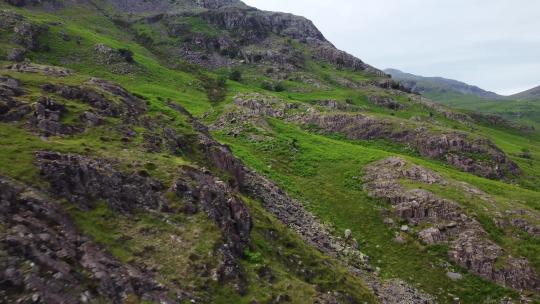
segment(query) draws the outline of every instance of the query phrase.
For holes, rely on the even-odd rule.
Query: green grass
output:
[[[426,247],[411,239],[404,245],[393,243],[394,232],[384,225],[380,209],[388,207],[385,203],[369,198],[362,189],[361,179],[363,167],[372,162],[393,154],[373,147],[367,147],[307,133],[297,127],[274,121],[272,124],[275,147],[270,150],[256,143],[251,142],[242,137],[232,138],[217,134],[219,138],[233,147],[234,152],[251,166],[275,180],[285,189],[299,199],[313,212],[326,222],[334,225],[339,232],[350,228],[361,245],[361,250],[371,256],[374,266],[381,267],[383,278],[399,277],[438,297],[439,302],[452,302],[453,295],[460,297],[466,303],[488,302],[513,293],[468,273],[464,280],[457,283],[448,279],[445,274],[449,270],[456,270],[457,266],[447,266],[446,252],[437,248]],[[294,138],[299,148],[294,152],[286,151],[290,148],[285,144]],[[432,166],[440,168],[441,164],[430,162]],[[455,169],[442,168],[450,173]]]
[[[334,260],[327,257],[307,245],[294,233],[290,231],[262,208],[258,202],[244,196],[254,221],[254,228],[251,234],[253,249],[249,250],[243,265],[247,271],[249,286],[248,294],[243,297],[225,292],[216,295],[215,303],[250,303],[254,300],[264,303],[272,301],[278,295],[287,295],[292,303],[313,303],[316,294],[337,291],[349,296],[359,303],[375,303],[375,298],[363,283],[357,278],[352,275],[342,266]],[[270,268],[273,279],[269,282],[268,277],[262,277],[257,273],[261,273]]]
[[[253,168],[271,178],[337,231],[350,229],[361,244],[361,250],[371,256],[373,267],[381,267],[383,278],[400,278],[435,296],[440,303],[452,303],[455,296],[465,303],[496,303],[504,296],[517,296],[513,292],[469,274],[447,262],[446,246],[424,246],[411,237],[402,245],[392,242],[396,231],[384,226],[381,211],[389,204],[368,197],[362,187],[362,169],[369,164],[394,154],[435,171],[448,179],[467,182],[495,197],[496,208],[467,196],[457,188],[432,186],[428,189],[457,201],[471,214],[475,214],[492,238],[513,253],[527,257],[536,269],[540,271],[540,241],[514,231],[502,231],[492,224],[492,212],[519,207],[540,213],[540,139],[537,102],[522,102],[449,99],[444,103],[461,109],[499,114],[520,123],[536,126],[536,131],[528,133],[482,123],[467,124],[452,120],[424,105],[416,103],[404,95],[389,95],[388,91],[367,84],[380,78],[312,61],[309,50],[294,40],[290,42],[306,59],[303,69],[288,72],[283,79],[276,79],[277,72],[265,67],[246,65],[235,68],[242,72],[242,81],[226,81],[225,100],[216,104],[209,101],[206,80],[229,76],[231,69],[225,68],[213,71],[196,68],[180,60],[169,60],[167,53],[181,44],[184,37],[171,38],[160,34],[165,28],[139,21],[127,29],[90,7],[81,6],[50,12],[14,8],[2,2],[0,8],[17,11],[33,22],[49,25],[49,33],[40,40],[50,47],[50,51],[29,53],[29,58],[34,62],[68,67],[76,72],[72,77],[58,78],[0,70],[0,74],[21,79],[27,92],[21,99],[33,104],[43,93],[39,87],[46,83],[80,85],[92,77],[109,79],[144,97],[148,105],[147,117],[163,122],[191,140],[195,134],[182,115],[167,106],[168,102],[178,103],[209,124],[221,115],[236,94],[257,92],[278,97],[288,102],[314,104],[321,100],[336,100],[352,104],[361,113],[439,132],[454,129],[489,138],[520,166],[524,174],[512,183],[490,180],[459,171],[441,161],[421,158],[412,148],[385,140],[351,141],[339,135],[324,136],[275,119],[269,119],[270,130],[251,129],[235,138],[215,131],[216,138],[231,146],[235,154]],[[365,286],[338,264],[308,246],[262,209],[256,201],[245,197],[254,218],[253,243],[242,263],[246,271],[249,287],[246,296],[240,296],[229,286],[220,286],[207,278],[192,277],[188,255],[193,252],[203,257],[204,263],[215,265],[205,256],[219,237],[214,225],[202,216],[176,218],[172,224],[142,213],[129,217],[114,214],[103,203],[87,213],[67,206],[81,229],[108,249],[123,262],[135,262],[159,267],[159,279],[165,283],[175,280],[191,283],[189,287],[211,296],[214,303],[249,303],[254,299],[265,303],[279,294],[287,294],[293,303],[311,303],[318,293],[337,290],[349,294],[360,302],[374,300]],[[207,165],[198,152],[173,155],[167,152],[149,153],[143,147],[144,126],[134,127],[137,135],[130,143],[122,143],[117,120],[107,119],[106,124],[72,136],[52,137],[44,140],[22,124],[0,123],[0,173],[31,184],[43,183],[33,162],[34,151],[45,150],[74,153],[116,160],[117,169],[129,171],[144,170],[167,185],[175,179],[178,166],[193,164]],[[119,74],[106,65],[97,64],[94,48],[97,43],[133,51],[135,61],[128,74]],[[178,22],[187,24],[190,32],[211,36],[220,35],[219,31],[197,17],[182,17]],[[76,124],[78,114],[89,108],[86,104],[53,96],[68,107],[69,113],[63,118],[65,123]],[[395,111],[372,104],[369,100],[370,95],[387,95],[403,104],[406,108]],[[263,82],[284,83],[285,90],[280,93],[262,89]],[[0,52],[14,47],[8,34],[0,31]],[[256,275],[267,266],[272,269],[276,281],[270,283]],[[464,279],[457,282],[449,280],[444,273],[450,270],[464,273]],[[80,38],[81,44],[61,39],[60,32]],[[185,240],[184,244],[171,243],[170,234],[179,235]],[[298,260],[314,275],[308,278],[298,265]],[[141,40],[142,33],[154,39],[151,46]],[[252,140],[248,132],[264,136],[266,140]],[[524,150],[530,151],[532,160],[519,156]],[[156,230],[150,235],[140,234],[140,230]],[[277,42],[286,42],[284,37],[271,37]],[[268,231],[275,231],[276,238],[269,237]],[[202,286],[210,286],[208,291],[197,290]],[[353,88],[348,84],[356,84],[361,88]]]

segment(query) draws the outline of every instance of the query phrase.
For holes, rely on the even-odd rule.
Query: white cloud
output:
[[[341,0],[325,1],[303,0],[244,0],[248,4],[264,10],[283,11],[301,15],[313,20],[326,37],[338,47],[355,55],[365,61],[380,68],[392,67],[424,75],[434,75],[452,78],[474,84],[486,89],[507,94],[516,92],[521,89],[540,85],[540,72],[538,68],[540,64],[540,1],[534,0],[438,0]]]

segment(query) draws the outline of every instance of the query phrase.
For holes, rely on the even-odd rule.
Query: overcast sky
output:
[[[505,95],[522,91],[540,85],[540,1],[534,0],[324,0],[244,0],[247,4],[261,9],[294,13],[311,19],[327,38],[338,47],[381,69],[388,68],[395,68],[408,72],[425,76],[440,76],[463,81]]]

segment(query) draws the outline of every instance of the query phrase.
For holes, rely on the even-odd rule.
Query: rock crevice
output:
[[[511,256],[500,246],[491,240],[488,234],[476,219],[468,215],[459,204],[451,200],[441,198],[427,190],[421,189],[408,190],[401,185],[400,180],[404,179],[429,184],[444,184],[448,183],[440,175],[416,165],[410,164],[401,158],[391,157],[375,163],[366,168],[364,179],[366,191],[373,197],[385,199],[391,202],[396,216],[401,219],[413,225],[428,226],[417,235],[426,245],[444,243],[451,245],[448,254],[450,260],[464,268],[480,276],[506,286],[519,290],[537,290],[540,285],[540,279],[528,261],[524,258]],[[482,194],[480,190],[476,189],[475,193]],[[473,186],[467,186],[470,190]]]

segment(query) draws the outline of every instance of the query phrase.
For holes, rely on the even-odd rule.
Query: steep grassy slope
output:
[[[538,274],[540,270],[538,235],[522,231],[511,225],[498,227],[492,218],[525,209],[532,226],[540,221],[540,141],[535,132],[510,129],[473,119],[462,112],[441,107],[404,91],[370,67],[345,57],[320,57],[319,48],[276,30],[260,41],[239,45],[248,60],[209,48],[197,49],[197,59],[230,57],[233,63],[210,70],[193,64],[193,56],[182,57],[178,47],[193,48],[193,34],[214,38],[226,33],[235,42],[240,34],[194,14],[171,17],[180,28],[172,39],[166,32],[168,23],[151,22],[153,14],[134,14],[126,20],[108,1],[95,6],[90,3],[50,10],[35,6],[20,8],[1,3],[2,14],[18,13],[28,22],[48,27],[36,37],[39,46],[24,55],[34,63],[71,68],[69,76],[52,76],[45,71],[27,72],[8,67],[14,62],[0,61],[0,75],[19,80],[24,93],[13,98],[32,107],[23,120],[0,123],[0,174],[47,192],[55,181],[46,178],[35,151],[52,151],[79,155],[109,163],[115,171],[158,180],[171,210],[149,209],[139,205],[129,212],[118,210],[105,197],[83,207],[71,201],[70,196],[57,198],[59,207],[73,220],[79,232],[101,246],[121,264],[132,265],[148,273],[181,301],[224,303],[316,303],[356,303],[381,301],[368,286],[369,280],[350,271],[350,266],[339,258],[326,255],[305,242],[298,231],[291,231],[259,198],[242,191],[233,173],[219,170],[199,140],[203,132],[193,124],[192,118],[174,105],[180,105],[211,128],[213,137],[230,146],[234,154],[255,171],[270,178],[324,222],[337,239],[348,229],[369,261],[363,267],[379,281],[399,279],[435,298],[439,303],[499,303],[501,299],[538,298],[538,290],[518,291],[448,261],[448,244],[427,245],[416,237],[421,226],[396,217],[389,202],[368,196],[363,183],[364,169],[373,162],[395,155],[441,174],[445,179],[479,189],[493,197],[487,204],[453,184],[425,185],[403,180],[404,187],[425,189],[456,202],[488,232],[486,238],[501,246],[507,254],[526,258]],[[145,109],[134,120],[102,114],[103,122],[69,134],[48,134],[31,119],[43,94],[66,106],[60,121],[63,126],[82,127],[80,115],[97,109],[80,98],[71,98],[61,90],[45,89],[44,85],[80,87],[101,92],[114,104],[122,105],[122,96],[109,93],[92,80],[92,76],[116,82],[130,92],[137,104]],[[241,200],[249,212],[253,224],[247,244],[237,261],[242,274],[231,280],[222,279],[219,269],[227,261],[222,244],[229,245],[228,232],[210,207],[203,207],[204,194],[195,208],[179,194],[181,187],[194,187],[189,193],[208,188],[227,189],[230,200]],[[353,134],[347,128],[327,130],[309,115],[322,113],[321,117],[365,115],[371,120]],[[471,151],[452,151],[446,154],[429,154],[444,145],[435,140],[425,152],[419,139],[430,136],[452,140],[458,134],[458,143],[480,140]],[[465,164],[499,168],[511,162],[519,166],[519,172],[498,171],[501,175],[491,179],[448,160],[453,153],[466,158]],[[237,117],[238,99],[256,95],[276,101],[272,110],[259,105]],[[180,183],[191,169],[219,180],[209,185]],[[5,26],[0,33],[0,48],[6,56],[15,46],[12,30]],[[10,291],[4,299],[32,299],[31,290]],[[266,47],[288,50],[281,58],[264,52]],[[127,294],[124,301],[153,301],[138,294]],[[171,150],[167,128],[173,129],[175,146]],[[361,131],[370,128],[373,121],[378,127],[366,137]],[[463,274],[460,280],[449,279],[447,272]],[[133,52],[133,62],[117,56]],[[1,237],[11,231],[0,224]],[[384,224],[387,218],[394,218],[395,225]],[[409,231],[401,231],[401,224],[408,224]],[[233,219],[238,227],[245,219]],[[507,220],[521,217],[513,213]]]

